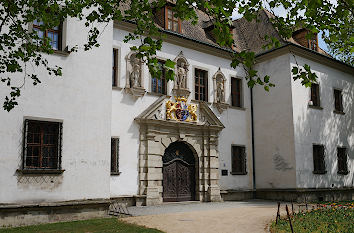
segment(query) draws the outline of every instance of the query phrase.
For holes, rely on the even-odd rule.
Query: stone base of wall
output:
[[[326,188],[321,188],[315,189],[310,188],[306,189],[257,189],[255,196],[258,199],[276,200],[283,201],[305,202],[305,198],[307,202],[330,201],[337,201],[354,200],[354,188],[338,188],[334,189]]]
[[[254,198],[254,191],[252,190],[224,190],[220,191],[221,196],[224,202],[225,201],[240,201],[252,199]]]
[[[127,207],[132,206],[146,206],[146,196],[142,195],[136,195],[132,196],[120,196],[111,198],[111,202],[114,203],[118,203],[122,205]]]
[[[49,203],[31,204],[0,204],[0,227],[9,227],[31,225],[47,223],[81,220],[96,218],[103,218],[108,216],[108,210],[110,203],[110,199],[102,199],[98,200],[88,200],[70,201]]]

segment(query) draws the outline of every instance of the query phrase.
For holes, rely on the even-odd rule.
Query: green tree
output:
[[[161,49],[163,41],[163,34],[155,24],[154,19],[153,9],[160,9],[166,5],[166,0],[14,0],[0,0],[0,66],[1,80],[9,89],[9,94],[5,97],[3,108],[8,111],[12,109],[18,104],[16,100],[20,95],[25,80],[31,80],[35,86],[41,82],[37,73],[27,73],[28,64],[46,69],[49,75],[62,76],[62,68],[48,62],[44,55],[53,53],[49,38],[39,36],[36,31],[31,31],[29,26],[33,21],[42,22],[39,30],[44,31],[58,25],[68,17],[77,18],[85,22],[88,32],[87,42],[83,45],[78,45],[69,50],[74,53],[80,46],[87,50],[99,46],[98,39],[101,32],[97,25],[101,23],[107,23],[113,20],[130,22],[136,25],[134,31],[125,37],[124,42],[138,39],[142,41],[140,45],[131,48],[147,65],[151,74],[156,77],[160,76],[159,64],[154,55]],[[293,30],[301,26],[307,28],[313,33],[325,30],[329,33],[324,39],[338,56],[346,57],[352,64],[353,50],[353,0],[344,0],[333,3],[328,0],[247,0],[196,0],[192,1],[176,0],[174,9],[176,17],[196,23],[198,18],[195,10],[201,10],[209,16],[214,26],[213,32],[219,45],[231,48],[234,42],[229,29],[232,22],[231,17],[235,10],[249,21],[256,20],[258,12],[265,7],[271,11],[282,6],[287,12],[286,17],[275,16],[272,22],[282,38],[290,38]],[[254,69],[255,59],[255,54],[249,51],[233,52],[231,67],[243,66],[247,73],[248,86],[252,87],[257,84],[262,85],[267,92],[272,85],[269,76],[260,77]],[[295,79],[301,79],[303,84],[308,86],[316,80],[316,76],[309,67],[305,65],[305,69],[296,66],[292,71]],[[167,80],[172,80],[174,76],[173,68],[175,64],[169,59],[164,65],[167,70]],[[277,39],[268,36],[268,47],[273,47],[279,45]],[[13,78],[16,73],[23,74],[23,85]]]

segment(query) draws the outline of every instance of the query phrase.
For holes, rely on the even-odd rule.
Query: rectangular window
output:
[[[195,99],[198,100],[204,101],[208,101],[208,72],[203,70],[197,69],[195,69]]]
[[[119,138],[111,138],[111,174],[116,175],[120,174],[119,169]]]
[[[239,107],[243,107],[242,104],[242,80],[238,78],[233,78],[232,76],[231,81],[231,92],[232,106]]]
[[[159,63],[158,61],[162,73],[160,78],[152,77],[151,84],[151,91],[155,93],[166,94],[166,87],[167,85],[165,75],[165,71],[163,67],[163,66],[165,62],[160,60]]]
[[[324,151],[325,149],[323,145],[313,145],[313,155],[314,169],[313,173],[318,174],[325,174],[326,172],[324,156]]]
[[[344,175],[348,174],[348,168],[347,159],[346,148],[342,148],[338,147],[337,150],[338,166],[338,174],[344,174]]]
[[[335,111],[342,112],[343,112],[342,97],[342,91],[340,90],[334,89],[334,105]]]
[[[42,31],[41,28],[42,24],[43,26],[43,22],[38,22],[36,19],[33,23],[33,31],[35,31],[40,39],[49,38],[50,40],[49,42],[53,50],[62,50],[62,24],[59,25],[53,28]]]
[[[320,97],[319,88],[319,84],[312,83],[311,88],[311,96],[312,106],[315,106],[320,107]]]
[[[30,120],[25,120],[24,133],[24,148],[23,165],[23,169],[54,169],[61,170],[61,147],[62,127],[62,123],[57,122],[53,122]]]
[[[165,10],[165,29],[166,29],[180,33],[181,31],[181,23],[179,19],[174,17],[175,12],[170,7],[166,7]]]
[[[246,167],[246,158],[245,147],[243,146],[232,146],[232,174],[244,175],[247,174]]]
[[[113,49],[112,66],[112,85],[113,87],[117,87],[118,85],[118,49],[114,48]]]

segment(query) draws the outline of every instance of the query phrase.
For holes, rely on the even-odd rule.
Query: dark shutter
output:
[[[232,174],[246,174],[246,160],[245,147],[241,146],[232,146]]]
[[[114,86],[114,87],[118,85],[118,49],[114,48],[113,49],[112,66],[112,86]]]
[[[334,103],[335,107],[334,105],[336,111],[340,111],[341,112],[343,111],[342,102],[342,94],[340,90],[334,90]]]
[[[338,167],[338,173],[341,174],[348,174],[348,168],[347,159],[346,148],[337,148]]]
[[[313,145],[313,153],[314,169],[314,173],[320,174],[324,174],[326,172],[325,165],[324,155],[325,149],[323,145]]]

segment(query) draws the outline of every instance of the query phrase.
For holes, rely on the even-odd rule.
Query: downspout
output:
[[[254,139],[254,118],[253,101],[253,87],[250,88],[251,102],[251,129],[252,147],[252,168],[253,192],[253,198],[256,198],[256,181],[255,164],[255,156]]]

